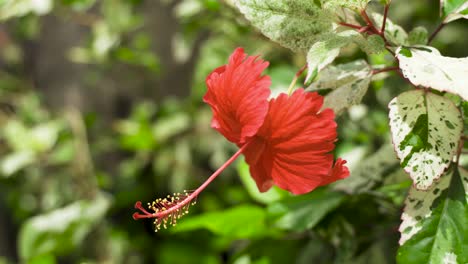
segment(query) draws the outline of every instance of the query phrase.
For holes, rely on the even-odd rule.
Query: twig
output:
[[[386,41],[385,34],[386,21],[387,19],[389,7],[390,4],[386,4],[384,8],[384,12],[383,21],[380,32],[384,40]]]
[[[374,75],[379,73],[392,71],[399,70],[399,67],[395,66],[393,67],[389,67],[381,69],[374,69],[372,70],[372,74]]]
[[[298,70],[295,75],[287,91],[287,94],[290,95],[291,95],[292,92],[296,83],[298,78],[300,77],[307,67],[307,64],[306,64]]]
[[[362,26],[360,25],[356,25],[343,22],[338,23],[343,26],[352,28],[360,30],[362,29]]]
[[[375,27],[372,21],[368,16],[365,10],[365,9],[361,11],[361,15],[364,20],[365,20],[367,24],[370,28],[370,31],[374,33],[375,34],[381,35],[381,31],[380,33]]]
[[[427,43],[429,45],[433,40],[439,32],[446,24],[442,22],[435,30],[430,36]]]

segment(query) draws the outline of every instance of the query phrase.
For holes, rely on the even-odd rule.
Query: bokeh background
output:
[[[339,130],[338,154],[347,157],[353,173],[349,181],[296,197],[277,189],[261,195],[250,178],[247,165],[241,161],[230,167],[202,193],[189,215],[181,219],[177,227],[155,233],[151,221],[133,221],[132,217],[134,201],[148,202],[171,193],[195,188],[235,152],[235,147],[210,128],[211,111],[201,100],[206,88],[203,81],[210,71],[226,62],[233,49],[242,45],[249,54],[258,54],[272,63],[267,72],[272,78],[274,92],[285,91],[297,70],[305,64],[305,54],[296,54],[271,42],[250,26],[230,1],[194,0],[0,0],[0,263],[214,263],[393,263],[397,247],[399,218],[406,192],[411,183],[399,167],[389,143],[386,104],[408,85],[397,76],[374,81],[362,104],[351,109],[338,118]],[[426,26],[430,33],[438,24],[438,1],[396,1],[392,2],[389,18],[409,30],[417,26]],[[460,20],[447,25],[433,43],[445,56],[467,57],[467,21]],[[391,60],[384,54],[367,54],[352,46],[343,51],[337,62],[346,62],[360,57],[378,65]]]

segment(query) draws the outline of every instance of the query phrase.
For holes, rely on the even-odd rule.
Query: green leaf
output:
[[[365,192],[370,190],[384,180],[385,176],[392,172],[397,168],[399,168],[397,159],[395,155],[393,144],[387,143],[374,153],[366,158],[361,160],[359,164],[356,168],[351,169],[350,174],[353,177],[349,177],[336,183],[333,188],[337,190],[344,191],[352,194]]]
[[[307,50],[317,41],[319,36],[323,33],[329,33],[332,29],[331,16],[316,5],[314,1],[306,0],[285,0],[281,1],[259,0],[240,0],[235,3],[239,9],[251,23],[261,31],[266,36],[272,40],[282,45],[295,51],[303,50]]]
[[[468,90],[466,87],[466,82],[468,74],[468,57],[462,58],[443,57],[438,50],[432,47],[426,46],[419,46],[411,48],[400,47],[396,52],[397,59],[399,60],[399,65],[405,77],[409,79],[414,85],[419,85],[436,89],[437,90],[450,92],[461,96],[463,99],[468,100]],[[407,56],[409,52],[412,56]]]
[[[461,18],[468,19],[468,1],[466,0],[440,0],[440,10],[441,16],[443,19],[445,24],[450,22]]]
[[[411,31],[409,32],[408,39],[408,44],[411,45],[422,45],[427,43],[428,41],[428,33],[426,28],[422,27],[416,27]]]
[[[10,147],[17,151],[23,151],[44,152],[49,150],[53,147],[56,142],[61,128],[61,123],[54,121],[50,121],[31,128],[26,126],[22,123],[18,121],[13,119],[6,124],[3,131],[3,135],[8,143]]]
[[[57,209],[49,213],[33,217],[27,220],[22,226],[19,235],[19,240],[18,245],[20,257],[24,260],[28,260],[36,256],[49,253],[55,253],[59,254],[71,251],[81,243],[85,237],[91,230],[104,216],[110,205],[110,200],[106,195],[101,194],[93,201],[83,200],[77,201],[63,208]]]
[[[173,232],[184,232],[202,229],[206,229],[219,236],[229,237],[235,239],[262,237],[272,232],[266,227],[265,223],[266,215],[264,209],[260,207],[251,205],[243,205],[217,212],[210,212],[184,219],[179,222],[175,227],[170,230]]]
[[[396,45],[403,45],[407,44],[408,35],[406,31],[400,26],[396,24],[394,24],[388,17],[386,20],[385,35],[386,39],[390,42]],[[371,15],[377,26],[381,26],[383,22],[383,17],[381,14],[373,12]]]
[[[400,227],[401,236],[400,243],[402,245],[398,251],[397,258],[398,263],[468,263],[468,175],[466,171],[454,167],[452,171],[442,176],[442,178],[427,191],[421,191],[412,187],[406,200],[406,205],[402,217],[403,222]]]
[[[320,189],[317,189],[310,193],[305,195],[290,197],[269,205],[267,209],[269,218],[273,223],[278,228],[300,232],[313,228],[326,214],[338,207],[345,197],[343,193],[333,192],[324,188]]]
[[[350,106],[360,103],[368,88],[372,76],[370,67],[363,59],[349,63],[329,67],[321,72],[318,78],[318,80],[309,87],[311,90],[332,89],[334,90],[325,96],[324,108],[331,108],[338,114],[342,112]]]
[[[393,141],[397,155],[401,161],[401,165],[413,180],[415,187],[422,190],[427,189],[441,176],[448,167],[457,149],[463,126],[463,121],[459,110],[449,99],[423,90],[413,90],[401,94],[392,100],[389,104],[389,113],[390,125]]]
[[[256,201],[261,203],[268,204],[279,200],[290,195],[287,191],[283,190],[276,186],[274,186],[268,191],[263,193],[259,191],[257,186],[250,173],[248,164],[244,161],[240,161],[237,166],[237,170],[242,182],[250,196]]]

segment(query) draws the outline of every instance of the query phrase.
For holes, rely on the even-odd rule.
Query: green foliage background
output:
[[[272,78],[272,92],[285,92],[296,71],[306,63],[304,53],[294,53],[268,40],[251,26],[229,1],[203,0],[39,0],[1,0],[0,8],[0,263],[236,263],[394,263],[398,246],[400,215],[411,180],[401,169],[389,144],[387,102],[409,86],[398,76],[391,76],[384,80],[374,80],[361,104],[342,114],[337,121],[339,125],[338,155],[346,158],[353,172],[349,180],[296,197],[276,188],[265,194],[259,193],[248,173],[248,166],[242,160],[224,172],[199,198],[197,203],[176,227],[155,233],[150,221],[135,221],[131,218],[135,201],[149,202],[170,193],[196,188],[237,149],[209,127],[211,113],[201,99],[205,91],[204,79],[210,71],[225,63],[235,47],[242,46],[251,54],[259,54],[272,63],[267,72]],[[389,17],[408,31],[420,25],[433,31],[440,21],[437,1],[403,1],[393,0]],[[466,20],[457,20],[446,26],[433,43],[445,56],[466,57]],[[337,62],[344,63],[362,58],[377,64],[386,62],[384,53],[367,54],[352,45],[343,51]]]

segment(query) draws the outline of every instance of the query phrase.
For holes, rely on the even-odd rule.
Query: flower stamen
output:
[[[150,203],[147,204],[148,210],[143,207],[141,201],[137,201],[135,204],[135,208],[141,212],[135,212],[133,215],[134,220],[137,220],[147,218],[154,218],[155,233],[162,228],[166,229],[168,225],[176,226],[177,220],[189,213],[189,209],[191,205],[195,205],[197,196],[226,168],[237,159],[247,147],[251,141],[246,143],[228,160],[206,180],[203,184],[194,191],[185,191],[182,193],[175,193],[164,198],[159,198]]]

